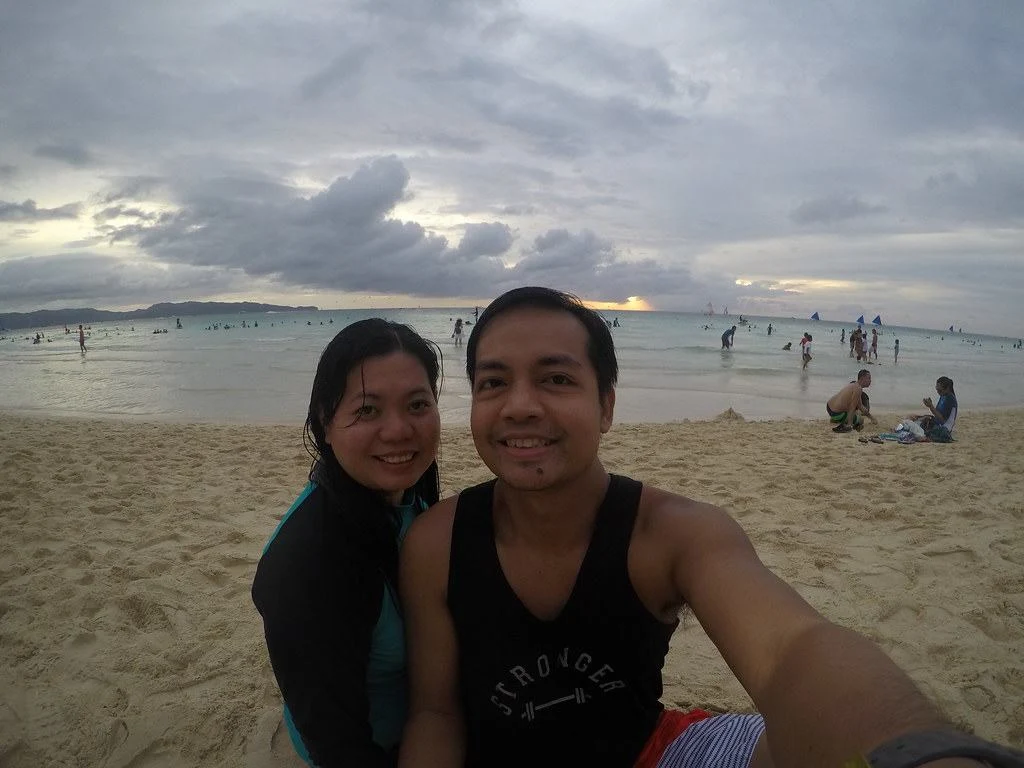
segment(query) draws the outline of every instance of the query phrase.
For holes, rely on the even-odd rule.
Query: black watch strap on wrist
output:
[[[913,732],[893,739],[878,747],[868,754],[867,760],[872,768],[914,768],[942,758],[966,758],[979,760],[997,768],[1024,768],[1024,753],[1007,747],[983,740],[975,736],[949,729]]]

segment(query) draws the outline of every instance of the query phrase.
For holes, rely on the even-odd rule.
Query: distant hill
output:
[[[24,313],[0,313],[0,328],[9,329],[72,325],[124,320],[131,321],[156,318],[219,314],[306,311],[317,311],[317,306],[288,306],[248,302],[202,302],[191,301],[176,303],[165,302],[152,305],[147,308],[122,312],[85,308],[73,308],[53,310],[40,310]]]

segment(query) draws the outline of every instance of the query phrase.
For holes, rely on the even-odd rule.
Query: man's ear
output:
[[[601,408],[601,430],[602,434],[607,433],[610,429],[612,425],[615,402],[615,391],[614,388],[607,393],[600,398]]]

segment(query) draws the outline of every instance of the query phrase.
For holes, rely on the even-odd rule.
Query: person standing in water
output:
[[[735,342],[735,334],[737,326],[733,325],[730,329],[724,332],[721,337],[722,345],[722,349],[729,349],[733,347]]]
[[[84,330],[82,324],[79,324],[78,329],[78,333],[80,348],[81,353],[84,354],[87,350],[85,342],[85,337]]]

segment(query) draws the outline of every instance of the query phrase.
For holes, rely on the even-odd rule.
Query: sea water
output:
[[[465,346],[456,347],[451,336],[455,317],[473,322],[472,309],[391,309],[241,314],[181,317],[182,329],[176,328],[175,318],[93,323],[87,341],[88,352],[80,354],[76,330],[65,335],[63,327],[7,331],[0,343],[0,410],[121,417],[168,421],[302,424],[306,411],[319,354],[338,330],[356,320],[377,315],[408,324],[441,347],[444,375],[440,404],[444,424],[467,423],[471,396],[465,376]],[[884,326],[880,330],[877,362],[863,366],[850,357],[848,343],[840,343],[841,331],[854,329],[853,323],[750,317],[744,326],[734,317],[658,312],[605,313],[621,324],[612,330],[620,367],[615,416],[617,422],[661,422],[711,418],[730,408],[749,419],[824,418],[824,402],[865,367],[872,371],[871,400],[873,410],[900,413],[921,412],[921,398],[934,395],[934,382],[940,375],[953,378],[961,409],[1024,406],[1024,352],[1014,348],[1016,339]],[[813,335],[813,361],[802,371],[799,341],[805,330]],[[720,334],[736,323],[735,347],[722,351]],[[893,363],[894,339],[900,339],[899,365]],[[46,335],[40,344],[30,342],[38,330]]]

